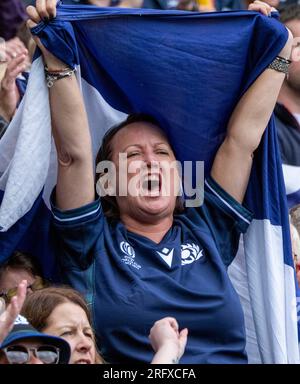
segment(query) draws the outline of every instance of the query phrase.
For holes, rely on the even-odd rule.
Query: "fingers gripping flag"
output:
[[[57,18],[47,23],[42,22],[32,31],[42,39],[46,47],[68,65],[77,68],[77,76],[85,101],[93,143],[94,156],[106,130],[129,114],[143,112],[154,116],[165,130],[179,160],[204,160],[207,174],[217,150],[225,136],[227,123],[236,103],[244,92],[275,57],[284,45],[287,38],[287,32],[277,20],[252,12],[233,12],[204,14],[174,11],[160,11],[68,6],[59,6]],[[290,246],[285,193],[275,131],[271,120],[260,147],[257,151],[245,203],[254,213],[255,218],[244,239],[243,250],[232,266],[231,274],[241,298],[246,318],[249,361],[269,363],[294,363],[299,361],[294,271]],[[0,211],[0,225],[3,232],[0,238],[0,247],[9,241],[10,233],[18,232],[15,228],[28,216],[39,199],[44,208],[48,204],[49,194],[55,182],[55,151],[51,140],[50,113],[41,57],[37,57],[33,65],[25,97],[15,118],[0,144],[0,187],[5,191]],[[19,242],[26,237],[25,225]]]

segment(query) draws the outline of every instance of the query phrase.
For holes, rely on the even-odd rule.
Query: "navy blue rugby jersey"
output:
[[[252,218],[251,213],[231,197],[212,179],[208,178],[205,183],[205,193],[204,204],[198,208],[187,208],[185,213],[174,217],[174,224],[159,244],[143,236],[127,231],[124,225],[119,221],[110,222],[104,217],[99,200],[80,208],[63,212],[52,206],[54,221],[60,243],[60,262],[65,281],[84,294],[90,305],[99,348],[107,361],[111,363],[125,363],[150,362],[154,355],[148,337],[151,328],[155,321],[167,316],[175,317],[181,328],[189,328],[188,344],[180,363],[246,363],[244,318],[239,298],[231,283],[227,273],[227,268],[236,254],[240,234],[246,231]]]

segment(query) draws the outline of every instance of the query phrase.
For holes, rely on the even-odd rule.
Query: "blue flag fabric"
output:
[[[128,114],[141,112],[153,115],[165,130],[179,160],[205,161],[205,172],[209,172],[215,153],[225,137],[227,122],[240,97],[275,57],[287,41],[287,30],[274,18],[266,17],[254,12],[199,13],[111,8],[100,8],[89,6],[59,6],[57,18],[46,23],[42,22],[32,31],[42,39],[45,46],[68,65],[77,68],[77,74],[87,109],[95,154],[105,131]],[[291,363],[299,361],[296,313],[295,279],[289,236],[289,231],[285,192],[274,124],[271,119],[261,145],[257,151],[245,203],[254,212],[254,220],[244,238],[244,249],[239,255],[232,277],[244,307],[246,319],[249,355],[250,362]],[[49,108],[41,58],[37,57],[34,63],[25,97],[11,128],[11,132],[17,132],[25,141],[30,137],[36,144],[28,162],[19,153],[26,153],[22,139],[16,141],[7,134],[0,146],[0,165],[2,149],[9,148],[7,156],[3,156],[0,185],[5,192],[0,210],[0,224],[7,240],[14,228],[16,221],[31,209],[36,198],[42,193],[47,205],[50,191],[55,181],[54,152],[51,148]],[[31,120],[31,131],[23,119]],[[40,113],[29,113],[38,106]],[[17,154],[10,149],[16,144]],[[241,283],[239,272],[244,277]]]
[[[55,245],[55,241],[51,227],[51,213],[47,207],[43,200],[42,194],[40,194],[29,211],[14,225],[6,232],[0,232],[0,264],[7,260],[10,255],[17,249],[32,255],[43,272],[44,277],[50,280],[59,281],[59,271],[56,265],[54,245]],[[3,197],[3,192],[0,190],[0,203]]]

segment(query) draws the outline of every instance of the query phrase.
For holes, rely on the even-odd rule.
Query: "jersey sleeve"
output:
[[[240,234],[246,232],[253,218],[253,214],[245,207],[238,202],[231,196],[212,178],[208,177],[205,181],[204,194],[204,203],[199,209],[211,232],[221,255],[223,261],[226,266],[229,266],[236,254],[238,249]]]
[[[75,209],[64,211],[57,208],[55,204],[55,189],[51,196],[51,206],[56,237],[58,241],[59,259],[65,268],[75,268],[84,269],[88,268],[93,261],[96,245],[99,238],[102,234],[104,222],[104,216],[99,198],[89,204]]]

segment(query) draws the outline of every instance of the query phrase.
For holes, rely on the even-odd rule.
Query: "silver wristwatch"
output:
[[[269,64],[268,68],[276,70],[276,71],[285,73],[286,76],[288,73],[289,66],[291,62],[291,60],[284,58],[280,56],[278,56]]]

